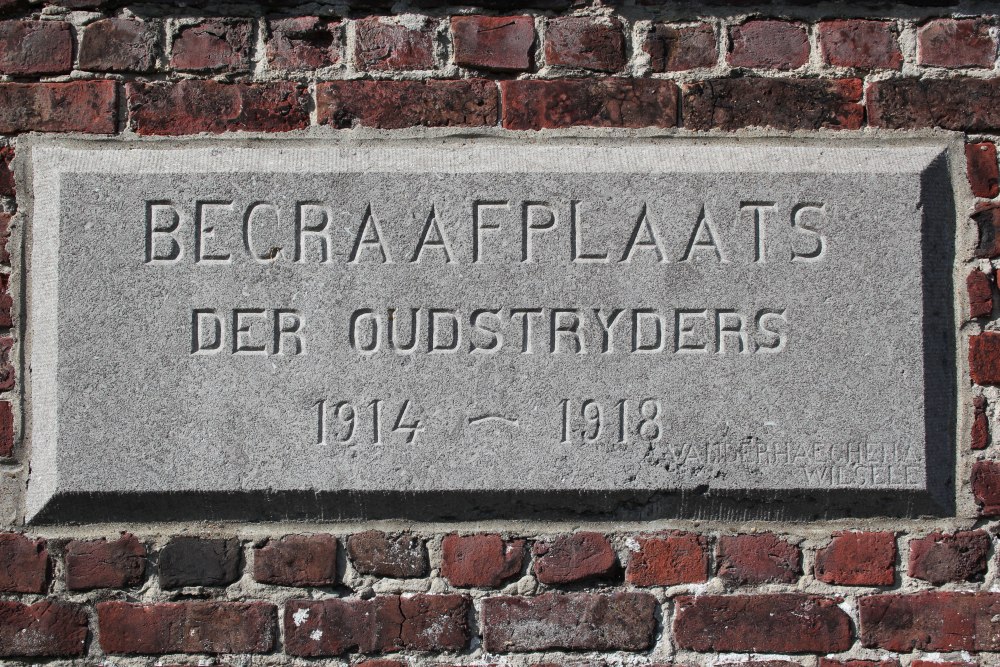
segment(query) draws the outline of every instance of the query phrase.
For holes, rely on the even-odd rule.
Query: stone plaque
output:
[[[36,142],[30,151],[31,216],[27,244],[30,473],[26,514],[39,520],[184,514],[210,517],[405,515],[425,505],[446,516],[559,507],[615,511],[636,501],[660,508],[715,497],[786,499],[783,513],[814,503],[867,498],[865,512],[897,512],[944,491],[954,446],[953,303],[951,278],[955,213],[946,146],[919,140],[891,143],[553,139],[546,142],[464,137],[416,142],[106,143]]]

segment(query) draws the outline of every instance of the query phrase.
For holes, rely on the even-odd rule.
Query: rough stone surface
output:
[[[605,79],[549,80],[518,80],[501,82],[503,126],[513,130],[534,130],[578,126],[638,128],[643,127],[674,127],[677,120],[677,87],[672,81],[644,79],[631,80],[609,78]]]
[[[426,547],[426,541],[408,533],[392,536],[380,531],[373,531],[351,535],[347,540],[347,551],[353,566],[361,574],[398,578],[418,577],[425,576],[429,569],[429,559]]]
[[[73,540],[66,544],[64,556],[66,586],[71,590],[87,590],[99,588],[121,588],[139,585],[144,579],[146,564],[146,547],[134,536],[127,533],[114,540]]]
[[[997,57],[997,44],[986,21],[979,19],[952,19],[935,19],[920,27],[918,34],[918,60],[920,64],[951,68],[972,67],[992,67]]]
[[[0,133],[41,132],[74,132],[104,134],[111,134],[117,130],[117,95],[115,82],[102,80],[55,83],[0,83]]]
[[[898,39],[898,30],[893,22],[861,19],[843,19],[820,22],[817,29],[818,41],[824,62],[837,67],[851,67],[865,69],[900,69],[903,61]]]
[[[499,99],[496,84],[491,81],[473,79],[469,80],[389,81],[339,81],[322,83],[317,85],[317,114],[320,123],[348,129],[354,125],[383,129],[395,129],[418,126],[434,127],[491,126],[497,124]]]
[[[271,35],[266,48],[268,64],[274,68],[288,70],[311,70],[332,66],[340,62],[342,45],[342,30],[339,22],[322,19],[318,17],[297,17],[269,21]]]
[[[637,537],[627,564],[626,571],[626,580],[631,584],[638,586],[668,586],[706,581],[708,577],[709,552],[707,538],[698,534],[676,531],[666,534]]]
[[[549,20],[546,25],[544,54],[547,65],[573,67],[602,72],[616,72],[622,69],[626,62],[625,39],[622,24],[616,20],[597,20],[587,17],[560,17]]]
[[[802,24],[773,20],[751,20],[730,29],[731,49],[727,56],[728,63],[736,67],[760,68],[784,70],[796,69],[807,62],[810,50],[808,32]]]
[[[479,535],[461,536],[452,534],[444,537],[441,547],[442,551],[441,575],[455,587],[468,587],[495,588],[520,574],[524,560],[525,540],[504,540],[500,535]]]
[[[386,18],[379,17],[362,19],[356,22],[354,58],[356,67],[360,70],[371,71],[432,69],[435,65],[434,54],[434,40],[435,26],[432,21],[423,21],[421,26],[413,28]]]
[[[723,536],[719,539],[717,553],[718,576],[728,583],[740,585],[775,582],[790,583],[797,581],[802,572],[801,563],[802,556],[800,549],[775,535],[766,533],[758,535]]]
[[[909,595],[891,594],[867,596],[859,599],[860,627],[860,639],[863,646],[881,648],[892,651],[908,653],[914,651],[997,651],[1000,647],[1000,628],[994,620],[1000,612],[1000,593],[972,593],[928,592]]]
[[[277,540],[270,540],[264,545],[254,550],[253,569],[254,578],[256,582],[287,586],[330,586],[337,583],[337,562],[338,544],[337,539],[329,535],[289,535]]]
[[[869,126],[893,129],[906,129],[939,127],[944,129],[980,132],[1000,128],[1000,79],[955,78],[951,79],[922,79],[905,78],[876,81],[869,84],[866,96]]]
[[[76,657],[84,653],[88,631],[87,615],[82,605],[50,600],[45,600],[29,605],[14,601],[0,601],[0,657],[36,658],[51,657]]]
[[[908,573],[912,577],[924,580],[936,585],[940,585],[948,582],[981,580],[986,572],[991,544],[990,535],[980,530],[963,531],[952,534],[933,533],[923,538],[911,540],[909,544],[909,560]]]
[[[829,545],[817,551],[815,559],[815,575],[818,580],[831,584],[849,586],[890,586],[895,580],[896,541],[893,532],[843,532],[834,535],[833,539]]]
[[[208,72],[221,70],[234,71],[251,69],[252,63],[252,50],[256,35],[255,24],[247,20],[222,20],[214,19],[181,28],[174,40],[170,62],[171,67],[180,70]]]
[[[79,49],[79,68],[86,70],[116,72],[148,72],[154,68],[157,54],[161,46],[160,32],[155,24],[138,19],[120,18],[106,18],[87,25],[81,34]]]
[[[649,56],[651,70],[656,73],[680,71],[715,66],[719,57],[717,40],[712,25],[703,23],[692,26],[680,26],[658,23],[651,25],[643,44],[643,49]]]
[[[166,589],[188,586],[225,586],[239,578],[242,558],[239,541],[235,539],[209,539],[189,537],[176,537],[159,551],[158,569],[160,587]]]
[[[533,17],[528,16],[456,16],[451,18],[451,30],[454,42],[454,61],[458,66],[503,71],[525,71],[532,68],[532,52],[535,38]]]
[[[49,570],[49,559],[45,541],[40,539],[31,539],[19,533],[0,533],[0,591],[15,593],[44,593],[47,587]]]
[[[70,23],[58,21],[34,21],[10,20],[0,22],[0,73],[10,75],[33,75],[67,73],[73,68],[73,40]]]
[[[1000,195],[1000,170],[996,146],[993,142],[966,143],[967,173],[970,186],[975,196],[986,198],[994,198]]]
[[[570,583],[596,577],[607,577],[617,569],[617,559],[611,543],[603,534],[594,532],[580,532],[574,534],[561,536],[550,542],[538,542],[533,546],[535,576],[541,583],[553,585]]]

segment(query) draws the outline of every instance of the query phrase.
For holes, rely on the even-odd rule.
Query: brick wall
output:
[[[844,4],[738,5],[557,0],[450,8],[432,0],[291,6],[124,4],[90,0],[0,1],[0,265],[0,473],[0,657],[48,662],[77,657],[79,664],[306,664],[425,665],[630,665],[707,664],[905,666],[1000,664],[1000,594],[995,546],[1000,519],[1000,458],[992,441],[1000,395],[1000,345],[994,264],[1000,265],[1000,180],[995,140],[1000,138],[999,16],[986,4],[865,6]],[[970,352],[961,417],[954,518],[797,522],[684,521],[572,524],[538,522],[427,524],[160,524],[22,527],[18,499],[28,474],[20,411],[21,276],[23,214],[15,190],[19,134],[34,132],[140,135],[258,132],[329,136],[350,128],[491,127],[530,131],[574,126],[675,129],[676,134],[826,131],[858,136],[874,130],[947,130],[965,133],[968,185],[976,203],[965,223],[971,243],[959,251],[964,289],[958,297],[965,321],[956,336]]]

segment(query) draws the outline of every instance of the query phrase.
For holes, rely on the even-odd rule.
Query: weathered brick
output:
[[[254,602],[189,601],[173,603],[138,604],[115,601],[97,603],[100,644],[105,653],[133,654],[205,653],[210,654],[239,653],[268,653],[274,648],[277,626],[277,608],[270,603]]]
[[[367,127],[390,129],[419,126],[435,127],[454,126],[496,126],[498,119],[498,94],[495,82],[479,79],[466,80],[380,81],[355,80],[326,82],[317,85],[317,108],[318,122],[340,128],[349,128],[355,124]]]
[[[247,70],[252,67],[252,50],[256,35],[254,24],[250,20],[212,19],[197,24],[182,27],[173,41],[170,65],[173,69],[193,71],[236,71]]]
[[[998,157],[995,144],[991,142],[967,143],[965,149],[967,161],[967,177],[973,193],[976,197],[993,198],[1000,195],[1000,168],[998,168]]]
[[[133,535],[124,532],[118,539],[109,542],[105,539],[95,540],[72,540],[65,546],[66,584],[69,590],[86,590],[98,588],[124,588],[138,585],[143,582],[146,565],[146,547]]]
[[[835,534],[829,545],[816,552],[815,575],[817,579],[829,584],[855,586],[888,586],[893,584],[895,580],[896,543],[894,534],[890,532],[843,532]]]
[[[671,81],[656,79],[627,79],[606,78],[600,79],[526,80],[502,81],[501,85],[503,116],[503,126],[509,129],[522,130],[581,126],[637,128],[650,126],[659,127],[675,127],[677,120],[677,86]]]
[[[980,395],[974,397],[973,402],[974,414],[973,425],[971,431],[971,449],[976,450],[982,450],[987,448],[990,438],[989,419],[986,413],[987,403],[986,398]]]
[[[429,570],[429,560],[425,541],[408,533],[392,536],[380,531],[372,530],[350,536],[347,540],[347,552],[354,567],[359,573],[383,577],[402,578],[425,576]]]
[[[974,497],[979,508],[980,516],[1000,516],[1000,464],[994,461],[976,461],[972,466],[971,481]]]
[[[0,401],[0,457],[12,457],[15,443],[15,432],[12,405],[10,401]]]
[[[0,83],[0,133],[9,134],[24,132],[72,132],[110,134],[116,132],[117,110],[117,95],[115,82],[107,80],[90,80],[58,83]]]
[[[529,16],[505,16],[497,17],[472,15],[451,17],[451,29],[454,45],[454,61],[458,66],[503,71],[525,71],[532,68],[532,49],[535,39],[533,18]]]
[[[978,239],[976,250],[976,256],[983,258],[993,258],[1000,257],[1000,204],[989,203],[976,206],[973,213],[970,217],[977,227]]]
[[[993,307],[992,300],[992,283],[991,276],[978,269],[971,270],[966,279],[966,284],[970,309],[969,318],[988,317],[992,312]]]
[[[488,534],[464,536],[449,534],[442,539],[442,552],[441,575],[454,586],[465,587],[496,588],[517,576],[521,572],[525,548],[525,539],[505,540],[500,536]]]
[[[676,599],[677,607],[673,628],[675,641],[680,648],[703,652],[833,653],[847,650],[853,642],[849,616],[838,607],[839,600],[804,594],[772,594],[768,595],[722,595],[682,596]]]
[[[13,326],[12,312],[13,302],[13,297],[10,291],[9,286],[11,274],[0,274],[0,328],[9,328]]]
[[[537,542],[532,550],[536,557],[534,568],[537,580],[545,584],[565,584],[592,578],[609,576],[617,570],[617,561],[615,553],[610,542],[603,534],[594,532],[581,532],[562,536],[548,542]]]
[[[802,66],[807,62],[810,50],[808,34],[804,26],[796,23],[776,20],[750,20],[742,24],[730,28],[731,48],[727,56],[729,64],[738,67],[761,68],[784,70],[795,69]]]
[[[912,577],[924,580],[936,585],[957,581],[981,580],[987,569],[988,556],[992,541],[983,530],[957,532],[953,534],[932,533],[923,538],[910,540],[909,545],[910,551],[909,556],[908,573]]]
[[[273,20],[269,22],[270,34],[266,49],[268,65],[273,68],[288,70],[313,70],[334,65],[341,61],[342,40],[340,23],[313,16]]]
[[[11,168],[11,164],[14,158],[14,148],[11,146],[0,146],[0,195],[11,196],[15,196],[15,181],[13,172]],[[9,264],[9,256],[5,260],[0,257],[0,263]],[[2,252],[6,255],[6,247]],[[6,235],[6,230],[2,233]]]
[[[241,550],[239,541],[235,539],[208,539],[193,537],[175,537],[159,551],[159,581],[161,588],[167,589],[188,586],[225,586],[239,578],[241,565]]]
[[[718,576],[730,584],[758,584],[771,582],[790,583],[796,582],[802,573],[800,549],[770,533],[755,535],[722,536],[719,540],[717,551]]]
[[[585,593],[570,594],[548,593],[533,597],[510,597],[502,596],[487,598],[482,602],[482,637],[485,650],[496,653],[552,650],[627,651],[642,651],[653,645],[656,627],[655,611],[659,605],[651,594],[632,592],[619,592],[608,595]]]
[[[1000,128],[1000,79],[979,79],[962,77],[950,79],[888,79],[870,83],[866,95],[869,124],[874,127],[901,129],[939,127],[945,129],[978,132]]]
[[[31,539],[19,533],[0,533],[0,591],[15,593],[44,593],[47,587],[49,571],[49,559],[45,539]]]
[[[10,255],[8,246],[10,237],[12,214],[8,213],[0,213],[0,264],[10,267]]]
[[[603,72],[616,72],[621,70],[626,63],[625,40],[622,24],[617,19],[601,19],[568,16],[550,19],[546,25],[544,52],[547,65],[573,67]]]
[[[338,544],[336,539],[329,535],[289,535],[277,540],[270,540],[264,545],[254,549],[253,577],[257,582],[285,586],[329,586],[337,583],[337,558]]]
[[[898,39],[898,30],[893,22],[887,21],[855,19],[821,21],[818,25],[817,31],[820,50],[825,63],[839,67],[851,67],[865,69],[900,69],[903,61]]]
[[[899,667],[899,661],[894,659],[878,660],[852,659],[839,660],[828,658],[820,658],[818,667]]]
[[[13,353],[14,339],[8,336],[6,337],[0,337],[0,391],[7,391],[14,388],[16,381],[16,373],[12,357]]]
[[[51,600],[45,600],[29,605],[12,601],[0,601],[0,657],[21,657],[28,658],[81,656],[84,652],[88,629],[87,616],[81,605]]]
[[[355,650],[365,653],[389,652],[403,650],[432,651],[457,651],[465,648],[469,639],[467,616],[471,603],[468,598],[458,595],[422,595],[402,596],[390,595],[366,599],[291,600],[287,605],[284,613],[285,651],[291,655],[303,657],[334,656]]]
[[[637,586],[666,586],[707,581],[709,556],[707,539],[702,536],[685,532],[676,531],[659,535],[641,536],[634,539],[639,549],[632,551],[626,567],[626,581]]]
[[[710,24],[702,23],[691,26],[678,26],[660,23],[651,25],[643,44],[643,49],[649,56],[651,70],[656,73],[691,70],[689,69],[712,67],[718,62],[719,53],[714,29]]]
[[[716,664],[716,667],[802,667],[802,663],[785,660],[752,660],[745,662],[736,662]]]
[[[910,663],[910,667],[978,667],[978,665],[970,662],[950,661],[940,661],[915,659]]]
[[[982,385],[1000,384],[1000,332],[987,331],[977,335],[971,336],[969,340],[970,348],[969,354],[970,374],[973,382]]]
[[[8,20],[0,22],[0,73],[11,75],[33,75],[67,73],[71,71],[73,66],[73,40],[70,23],[59,21]]]
[[[923,65],[937,66],[950,68],[973,67],[992,67],[997,56],[997,46],[987,23],[980,19],[961,19],[941,18],[932,20],[920,27],[918,31],[918,62]]]
[[[79,64],[81,69],[97,71],[122,72],[147,72],[155,68],[157,54],[161,47],[160,32],[156,26],[149,22],[132,18],[105,18],[87,25],[82,32],[79,49]]]
[[[243,131],[280,132],[306,128],[309,124],[308,93],[304,86],[293,82],[282,82],[251,84],[239,83],[224,83],[212,80],[185,80],[175,82],[129,83],[126,89],[131,127],[140,135],[175,135]]]
[[[861,127],[864,111],[861,103],[862,83],[857,79],[784,79],[739,78],[711,80],[684,85],[683,90],[684,125],[689,129],[696,130],[720,129],[729,131],[749,127],[771,127],[784,130],[857,129]],[[732,100],[741,100],[741,104],[733,105]]]
[[[355,66],[360,70],[368,71],[432,69],[435,65],[434,56],[434,43],[435,23],[421,18],[419,27],[413,28],[387,18],[373,17],[355,21],[355,47],[354,54]]]
[[[925,651],[995,651],[1000,649],[1000,626],[993,620],[1000,612],[1000,593],[961,593],[930,592],[910,595],[881,594],[859,598],[860,618],[860,637],[863,647],[876,647],[898,652]]]

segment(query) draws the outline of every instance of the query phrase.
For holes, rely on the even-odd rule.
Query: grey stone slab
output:
[[[866,512],[893,512],[896,500],[941,494],[954,443],[953,297],[954,208],[944,143],[923,141],[889,143],[641,140],[512,140],[467,138],[418,142],[100,143],[37,142],[31,150],[32,215],[28,253],[31,464],[26,515],[47,520],[169,507],[192,516],[406,514],[425,501],[455,515],[522,499],[549,509],[583,498],[599,512],[651,494],[755,494],[766,501],[829,495],[869,503]]]

